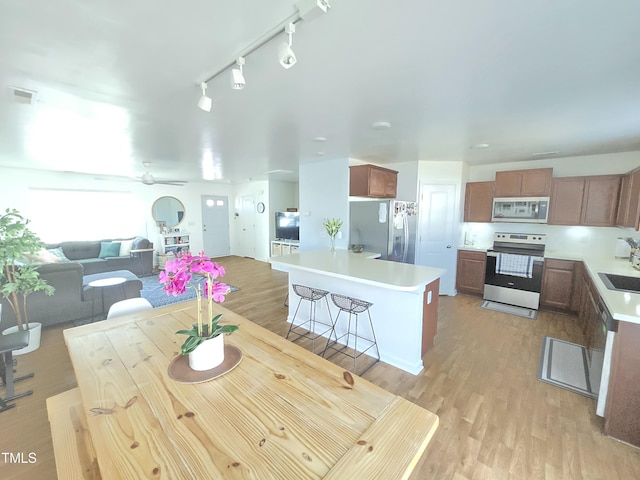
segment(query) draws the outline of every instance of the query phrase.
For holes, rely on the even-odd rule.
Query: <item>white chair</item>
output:
[[[122,301],[118,301],[110,306],[107,316],[107,319],[125,315],[131,313],[145,310],[153,308],[149,301],[144,298],[131,298]]]

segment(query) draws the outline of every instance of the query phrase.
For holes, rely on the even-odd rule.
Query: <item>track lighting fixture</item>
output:
[[[207,84],[204,82],[201,83],[202,95],[197,104],[199,108],[203,110],[203,111],[210,112],[212,107],[212,99],[206,95],[206,92]]]
[[[278,51],[279,61],[283,68],[288,69],[292,67],[297,61],[295,54],[291,48],[293,35],[295,32],[295,27],[294,23],[290,23],[285,26],[285,32],[288,36],[288,41],[282,42],[279,47]]]
[[[212,101],[206,94],[207,83],[211,81],[231,68],[231,88],[238,90],[243,89],[246,84],[242,68],[245,64],[245,58],[266,44],[277,38],[284,32],[289,37],[278,46],[278,59],[283,68],[288,69],[297,63],[296,56],[292,49],[293,34],[295,33],[295,25],[299,22],[312,20],[327,13],[331,6],[328,0],[296,0],[295,5],[296,12],[290,15],[244,48],[235,59],[229,61],[207,77],[200,84],[202,91],[202,96],[198,101],[198,107],[207,112],[211,111]]]
[[[241,56],[237,59],[236,63],[239,68],[232,69],[231,85],[233,89],[237,90],[241,90],[245,87],[246,83],[243,73],[243,66],[245,63],[245,58]]]

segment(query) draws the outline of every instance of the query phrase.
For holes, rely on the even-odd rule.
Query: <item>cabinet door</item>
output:
[[[520,194],[523,196],[549,196],[551,191],[552,172],[552,168],[541,169],[523,170],[522,173],[521,187]]]
[[[619,175],[607,175],[603,176],[593,176],[585,177],[585,189],[583,198],[582,219],[582,225],[599,226],[614,226],[616,219],[616,211],[618,204],[621,176]]]
[[[384,172],[384,198],[396,198],[397,194],[397,174],[392,173],[388,172]]]
[[[495,176],[495,196],[497,197],[520,196],[522,176],[521,171],[498,171]]]
[[[464,222],[491,222],[492,207],[494,192],[494,182],[470,182],[466,184],[464,206]]]
[[[350,182],[349,195],[354,196],[358,196],[380,198],[395,198],[397,190],[397,171],[387,169],[373,165],[359,165],[350,167]]]
[[[640,446],[640,415],[638,415],[638,400],[640,396],[640,348],[640,325],[628,322],[620,322],[614,343],[611,364],[611,370],[605,415],[604,431],[608,435],[636,446]]]
[[[486,254],[483,252],[477,252],[458,250],[458,259],[456,279],[456,287],[458,291],[462,293],[477,294],[483,295],[484,291],[484,284],[486,260]]]
[[[585,185],[585,181],[584,177],[564,177],[562,178],[554,178],[552,182],[548,223],[558,225],[580,225],[582,218],[582,205]]]
[[[496,172],[496,178],[495,193],[496,197],[513,196],[549,196],[551,191],[552,168],[543,168],[539,169],[534,169]]]
[[[632,227],[638,230],[638,224],[640,220],[640,170],[632,172],[630,179],[629,196],[629,201],[627,213],[624,226],[628,227]]]
[[[627,217],[629,209],[630,194],[631,178],[631,174],[627,174],[622,177],[621,182],[619,199],[617,212],[616,219],[616,226],[626,226]]]
[[[542,306],[568,311],[572,310],[572,298],[574,294],[574,288],[575,262],[562,260],[548,259],[544,263],[542,287],[540,302]]]

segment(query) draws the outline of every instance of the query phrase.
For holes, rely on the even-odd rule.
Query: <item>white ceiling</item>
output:
[[[246,89],[232,91],[228,71],[209,82],[208,93],[214,100],[210,114],[198,109],[199,83],[227,64],[255,40],[296,11],[294,0],[245,0],[241,1],[109,0],[0,0],[0,84],[6,93],[0,96],[0,166],[50,169],[112,175],[142,175],[144,162],[152,162],[148,169],[155,177],[192,180],[202,178],[202,159],[212,164],[221,181],[241,182],[266,178],[268,170],[292,170],[294,175],[272,174],[273,179],[294,179],[299,163],[349,157],[383,164],[419,160],[463,160],[471,164],[531,160],[536,152],[559,151],[558,157],[640,150],[640,2],[636,0],[539,0],[535,1],[491,0],[331,0],[332,10],[316,19],[298,22],[293,44],[299,62],[289,70],[282,69],[276,58],[279,37],[247,57],[245,67]],[[34,105],[16,104],[9,84],[39,92]],[[369,126],[378,120],[392,123],[389,130],[375,130]],[[469,148],[481,142],[491,144],[486,150]]]

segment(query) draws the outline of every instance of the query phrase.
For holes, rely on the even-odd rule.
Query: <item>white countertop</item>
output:
[[[444,269],[374,259],[378,254],[368,252],[354,253],[348,250],[337,250],[333,252],[322,250],[318,250],[282,256],[272,257],[270,260],[274,268],[286,271],[296,269],[340,278],[394,290],[411,292],[423,290],[425,286],[439,278],[445,273]]]
[[[636,277],[640,277],[640,272],[631,266],[631,263],[627,259],[604,260],[585,259],[583,261],[602,299],[611,313],[614,319],[633,323],[640,324],[640,294],[627,292],[622,292],[608,289],[597,273],[601,272]]]

